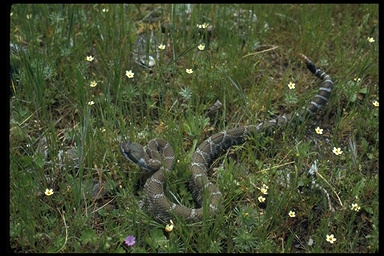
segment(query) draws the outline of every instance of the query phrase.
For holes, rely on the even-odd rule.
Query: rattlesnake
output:
[[[211,163],[220,153],[234,145],[238,145],[244,143],[247,137],[255,133],[269,130],[274,127],[288,123],[296,125],[308,117],[312,115],[326,104],[331,94],[333,86],[333,82],[330,76],[320,70],[304,55],[300,54],[308,69],[317,77],[323,80],[317,93],[308,106],[295,114],[289,114],[283,115],[271,120],[263,122],[257,125],[249,125],[231,129],[214,134],[205,140],[200,144],[192,155],[190,187],[193,196],[200,208],[189,208],[172,202],[164,195],[164,186],[166,179],[165,172],[170,172],[174,159],[174,152],[171,145],[166,141],[162,139],[153,139],[144,147],[137,143],[126,141],[121,143],[121,151],[125,157],[143,169],[154,173],[147,180],[143,188],[144,198],[144,208],[156,219],[162,222],[167,223],[176,216],[184,218],[189,222],[194,222],[202,220],[204,211],[211,215],[217,211],[222,199],[222,194],[219,190],[208,178],[207,173]],[[203,195],[207,201],[203,203]],[[208,209],[204,209],[203,205],[207,205]]]

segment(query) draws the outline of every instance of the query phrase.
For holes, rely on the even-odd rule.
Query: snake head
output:
[[[140,161],[143,161],[139,159],[144,159],[144,154],[145,154],[143,146],[137,143],[127,141],[122,143],[121,144],[121,151],[122,153],[127,159],[135,164],[139,164]]]
[[[149,158],[143,146],[137,143],[132,142],[128,141],[126,141],[120,144],[122,154],[130,161],[135,164],[139,166],[142,169],[153,172],[154,171],[160,168],[157,164],[156,167]]]

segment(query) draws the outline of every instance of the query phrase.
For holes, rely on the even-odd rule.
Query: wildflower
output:
[[[161,44],[157,47],[161,50],[164,50],[165,49],[165,45],[163,44]]]
[[[32,14],[27,14],[26,17],[27,19],[31,19],[32,18]]]
[[[358,83],[359,81],[360,83],[361,79],[357,77],[356,76],[353,80]]]
[[[47,188],[44,193],[46,194],[44,195],[50,196],[54,193],[53,190],[54,189],[49,189]]]
[[[329,235],[326,235],[326,239],[329,243],[333,244],[337,239],[335,238],[333,234]]]
[[[192,74],[193,72],[193,70],[191,69],[186,69],[186,71],[188,74]]]
[[[351,208],[351,210],[353,210],[357,212],[362,208],[356,203],[352,203]]]
[[[261,203],[265,202],[266,198],[262,196],[259,196],[258,199],[259,202]]]
[[[104,8],[103,7],[102,12],[107,12],[110,11],[106,8]]]
[[[290,211],[288,215],[290,215],[288,216],[292,218],[296,217],[296,216],[294,211]]]
[[[92,62],[94,59],[94,57],[90,55],[91,56],[87,56],[86,59],[88,62]]]
[[[91,106],[94,105],[94,101],[89,101],[87,104]]]
[[[268,194],[267,189],[263,188],[260,189],[261,193],[266,194]]]
[[[129,78],[133,78],[134,76],[134,72],[133,74],[132,70],[127,70],[125,75]]]
[[[291,82],[288,84],[289,89],[292,89],[290,90],[295,89],[295,83]]]
[[[379,102],[375,100],[374,102],[373,100],[373,104],[375,107],[379,107]]]
[[[202,51],[205,49],[205,45],[203,44],[199,44],[198,47],[199,50]]]
[[[343,153],[343,151],[339,148],[334,147],[333,149],[333,153],[336,155],[339,155]]]
[[[317,134],[323,134],[323,129],[322,129],[319,127],[318,126],[315,130]]]
[[[208,28],[209,24],[208,23],[204,23],[202,24],[197,24],[197,28],[201,29],[201,28],[205,29]]]
[[[263,184],[262,188],[260,188],[261,193],[264,194],[268,194],[267,190],[268,190],[269,187],[267,185]]]
[[[125,244],[128,246],[132,246],[134,245],[136,241],[135,242],[135,237],[130,235],[128,236],[127,236],[125,240]]]
[[[96,87],[97,86],[97,82],[95,81],[91,81],[90,86],[91,87]]]
[[[170,224],[167,224],[165,228],[165,229],[167,232],[171,232],[173,230],[174,226],[174,224],[172,220],[170,220]]]
[[[367,38],[368,42],[372,43],[376,41],[371,37],[369,37]]]

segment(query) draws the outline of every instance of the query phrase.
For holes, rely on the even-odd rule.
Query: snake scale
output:
[[[143,189],[144,196],[143,205],[146,210],[156,219],[164,223],[169,223],[170,220],[176,217],[184,218],[189,222],[196,222],[202,220],[204,211],[211,216],[218,211],[219,206],[222,199],[222,194],[219,190],[208,178],[207,173],[211,163],[216,158],[224,151],[234,145],[238,145],[244,143],[247,137],[255,133],[269,130],[274,127],[289,123],[296,125],[305,119],[313,115],[321,108],[325,106],[330,97],[333,86],[333,82],[330,76],[316,67],[311,60],[301,53],[300,56],[311,73],[322,80],[322,82],[317,93],[307,107],[306,107],[294,114],[290,113],[255,125],[249,125],[231,129],[214,134],[201,143],[193,154],[190,168],[192,173],[189,182],[190,189],[195,200],[200,208],[190,208],[171,202],[165,195],[164,190],[164,186],[166,179],[166,173],[171,171],[174,160],[174,152],[171,145],[166,141],[162,139],[151,139],[145,147],[137,143],[126,141],[122,142],[120,146],[123,154],[126,158],[136,164],[142,169],[149,171],[154,173],[147,180]],[[207,201],[203,201],[204,196]]]

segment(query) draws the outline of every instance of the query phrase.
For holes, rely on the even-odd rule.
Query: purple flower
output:
[[[128,236],[127,236],[125,240],[125,244],[128,246],[132,246],[134,245],[136,241],[135,242],[135,237],[130,235]]]

